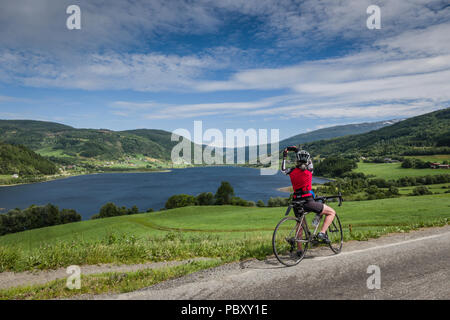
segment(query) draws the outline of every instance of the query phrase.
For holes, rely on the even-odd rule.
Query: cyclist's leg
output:
[[[296,230],[296,239],[302,239],[302,235],[303,231],[301,224],[302,223],[297,223]],[[295,217],[300,218],[301,221],[303,221],[303,215],[299,214],[299,212],[297,208],[294,208]],[[302,250],[302,244],[301,242],[297,242],[297,248],[298,250]]]
[[[301,224],[302,223],[297,223],[296,232],[296,239],[302,239],[302,235],[303,231]],[[302,250],[302,244],[301,242],[297,242],[297,250]]]
[[[324,233],[326,232],[328,228],[331,224],[334,218],[336,213],[334,209],[324,204],[323,207],[323,211],[322,209],[321,215],[325,215],[325,219],[323,224],[322,227],[321,232]]]

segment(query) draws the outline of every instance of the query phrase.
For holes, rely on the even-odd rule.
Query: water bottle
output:
[[[317,227],[320,221],[320,214],[316,214],[316,215],[313,220],[312,223],[313,226],[316,227]]]

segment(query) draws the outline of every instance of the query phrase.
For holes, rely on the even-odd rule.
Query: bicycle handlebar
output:
[[[342,197],[342,195],[340,191],[339,194],[334,196],[330,196],[320,197],[315,198],[315,200],[318,199],[322,199],[326,200],[333,199],[337,198],[339,201],[338,207],[339,206],[341,206],[343,201],[344,201]]]

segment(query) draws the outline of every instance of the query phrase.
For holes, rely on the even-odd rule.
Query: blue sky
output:
[[[232,129],[243,128],[279,129],[281,138],[333,125],[409,117],[450,106],[450,7],[446,1],[375,1],[355,0],[339,1],[201,0],[195,1],[143,0],[104,1],[28,0],[0,1],[0,119],[29,119],[54,121],[82,128],[106,128],[114,130],[141,128],[155,128],[171,131],[181,127],[193,131],[193,120],[202,120],[204,128]],[[66,30],[66,8],[73,3],[81,8],[82,30]],[[366,27],[367,7],[376,3],[381,9],[381,30],[370,30]]]

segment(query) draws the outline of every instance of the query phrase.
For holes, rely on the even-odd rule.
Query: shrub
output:
[[[265,207],[265,203],[261,200],[258,200],[256,204],[256,206],[261,207]]]
[[[214,205],[215,201],[214,196],[211,192],[204,192],[197,195],[196,200],[196,204],[201,206],[206,205]]]
[[[120,215],[120,210],[114,203],[110,202],[101,207],[98,217],[99,218],[103,218],[116,216]]]
[[[393,186],[389,187],[389,193],[393,195],[399,195],[399,191],[397,187]]]
[[[403,162],[402,163],[401,167],[404,168],[413,168],[414,164],[414,162],[409,158],[405,158]]]
[[[288,199],[280,197],[273,198],[271,197],[268,201],[268,207],[275,207],[286,206],[288,203]]]
[[[165,209],[170,209],[188,206],[192,206],[196,204],[196,199],[194,196],[183,194],[179,194],[181,195],[175,195],[170,197],[167,201],[165,205]]]
[[[139,209],[135,204],[132,208],[128,209],[124,206],[120,207],[120,208],[115,205],[114,203],[110,202],[101,207],[99,214],[93,215],[90,219],[95,219],[111,217],[125,215],[135,214],[139,213]]]
[[[433,193],[425,186],[419,186],[414,188],[412,193],[411,194],[411,195],[415,196],[424,195],[428,195]]]

